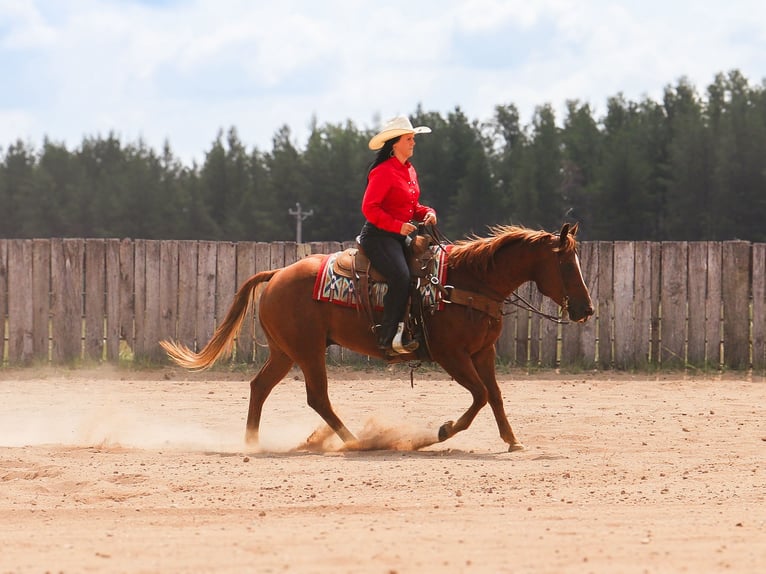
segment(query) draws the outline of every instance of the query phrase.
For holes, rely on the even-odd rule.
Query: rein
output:
[[[523,297],[514,291],[511,295],[497,302],[501,306],[507,303],[521,309],[529,311],[556,324],[566,325],[571,321],[559,318],[558,316],[546,313],[536,307]],[[432,225],[422,225],[422,233],[430,237],[433,243],[441,249],[446,251],[443,245],[444,243],[453,244],[442,232]],[[562,308],[564,312],[568,312],[568,298],[562,274],[562,286],[564,290],[564,295]],[[448,289],[452,290],[451,286],[445,286],[438,285],[443,293],[448,293]],[[511,314],[511,312],[500,309],[500,315],[502,316]],[[557,255],[559,259],[559,269],[561,275],[561,268],[560,251]]]
[[[529,302],[515,292],[512,295],[505,299],[504,302],[515,306],[522,309],[527,310],[533,313],[551,321],[557,324],[565,325],[571,322],[568,320],[559,318],[558,316],[546,313],[535,307]],[[566,311],[567,308],[568,298],[565,297],[562,308]],[[503,311],[502,314],[507,315],[511,314],[511,312]]]

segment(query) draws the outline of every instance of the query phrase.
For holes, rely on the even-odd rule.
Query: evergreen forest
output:
[[[755,86],[737,70],[718,74],[703,92],[683,78],[665,88],[660,102],[646,97],[630,102],[621,93],[609,98],[602,116],[595,117],[591,105],[568,100],[564,117],[557,117],[551,104],[540,105],[526,122],[513,104],[496,105],[492,118],[470,119],[458,106],[445,116],[419,106],[409,114],[414,125],[429,125],[434,133],[418,137],[414,158],[421,185],[421,202],[436,208],[442,233],[453,239],[486,232],[489,225],[516,224],[555,231],[565,221],[580,221],[583,240],[731,240],[766,241],[766,80]],[[40,149],[22,140],[0,145],[0,238],[97,237],[247,241],[296,241],[296,203],[312,214],[302,221],[302,241],[345,241],[355,238],[363,222],[360,207],[368,166],[374,157],[366,145],[373,132],[356,128],[353,122],[319,125],[314,119],[305,145],[298,145],[286,125],[273,134],[271,150],[246,149],[235,126],[216,134],[201,164],[184,165],[166,141],[162,150],[151,149],[142,142],[124,142],[115,134],[85,138],[75,150],[45,138]]]

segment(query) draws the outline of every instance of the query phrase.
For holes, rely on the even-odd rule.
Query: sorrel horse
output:
[[[367,317],[355,309],[312,299],[312,289],[325,255],[314,255],[283,268],[256,273],[241,285],[227,314],[209,342],[197,353],[178,343],[162,340],[161,345],[176,363],[186,368],[199,370],[212,366],[218,358],[231,352],[232,345],[260,285],[265,285],[260,296],[259,318],[268,343],[270,356],[252,381],[246,427],[246,443],[257,444],[263,404],[273,389],[297,362],[304,375],[308,403],[349,447],[355,447],[356,439],[333,410],[328,394],[325,352],[328,344],[337,344],[361,354],[383,358]],[[583,322],[593,313],[592,301],[582,276],[576,249],[577,225],[565,224],[558,234],[512,226],[493,227],[489,237],[462,240],[449,250],[447,282],[457,290],[477,295],[476,300],[494,300],[498,306],[523,283],[533,281],[541,292],[559,305],[572,321]],[[482,312],[464,304],[449,304],[426,318],[425,327],[432,359],[472,395],[470,407],[457,420],[444,423],[432,441],[417,447],[443,441],[468,428],[479,411],[489,401],[502,439],[509,445],[509,451],[522,449],[507,419],[495,373],[495,344],[501,332],[501,315]]]

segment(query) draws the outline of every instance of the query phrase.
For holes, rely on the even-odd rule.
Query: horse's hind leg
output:
[[[346,444],[356,443],[356,437],[351,433],[333,410],[328,393],[328,385],[324,352],[315,359],[298,363],[304,374],[308,405],[319,414],[322,418]]]
[[[263,405],[265,401],[275,386],[286,376],[293,364],[293,360],[278,348],[271,346],[266,362],[252,380],[250,384],[250,395],[245,438],[247,444],[254,445],[258,444],[259,427]]]

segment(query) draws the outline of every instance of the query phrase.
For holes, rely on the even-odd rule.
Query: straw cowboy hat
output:
[[[369,143],[370,150],[378,150],[382,148],[386,141],[399,136],[412,133],[418,134],[423,133],[431,133],[431,128],[424,126],[413,127],[409,119],[405,116],[398,116],[387,121],[376,135],[372,137]]]

